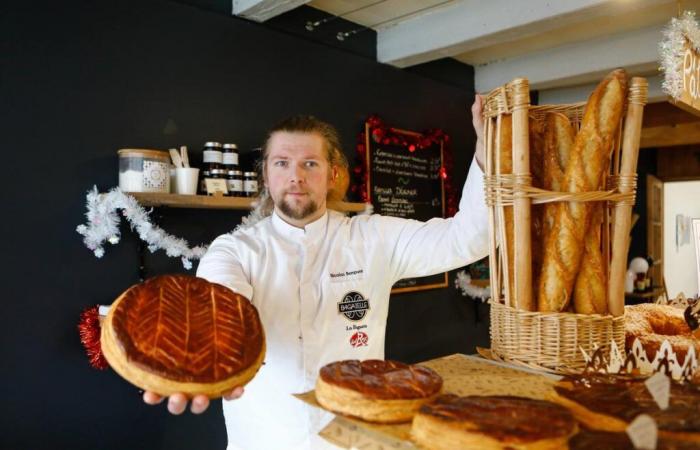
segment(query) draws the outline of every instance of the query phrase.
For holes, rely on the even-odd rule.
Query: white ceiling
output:
[[[662,39],[661,30],[679,10],[679,2],[682,9],[699,10],[700,0],[553,0],[285,0],[234,0],[234,13],[260,21],[304,4],[377,30],[377,60],[401,68],[448,57],[474,66],[476,91],[485,92],[516,77],[527,76],[533,89],[540,90],[540,103],[558,103],[584,100],[601,76],[614,68],[625,67],[631,75],[647,76],[650,82],[650,100],[660,100],[666,97],[660,90],[661,77],[658,71],[658,42]],[[250,11],[264,12],[256,18]]]

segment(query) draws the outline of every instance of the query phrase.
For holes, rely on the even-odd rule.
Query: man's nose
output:
[[[304,174],[303,167],[301,167],[301,165],[294,164],[292,167],[290,175],[290,181],[298,183],[304,181]]]

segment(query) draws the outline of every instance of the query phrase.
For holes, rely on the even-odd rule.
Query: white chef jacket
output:
[[[331,415],[309,406],[290,395],[313,390],[321,366],[330,362],[346,359],[383,359],[386,327],[391,287],[398,279],[431,275],[460,267],[479,259],[488,254],[487,215],[483,190],[483,173],[473,161],[463,190],[458,213],[451,219],[434,218],[426,222],[376,215],[363,215],[350,218],[332,210],[302,229],[289,225],[275,213],[252,226],[216,238],[199,264],[197,276],[222,284],[250,299],[257,308],[265,331],[267,350],[264,364],[239,400],[222,402],[230,449],[319,449],[329,445],[316,434],[332,419]]]

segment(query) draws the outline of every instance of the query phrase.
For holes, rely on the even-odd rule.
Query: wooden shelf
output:
[[[144,206],[183,208],[212,209],[226,209],[249,210],[251,209],[254,198],[218,196],[192,195],[187,195],[156,193],[128,192],[126,193],[133,196]],[[327,208],[343,212],[353,212],[357,213],[365,210],[365,203],[339,202],[329,202]]]

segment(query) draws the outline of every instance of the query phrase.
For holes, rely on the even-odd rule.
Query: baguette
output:
[[[569,162],[564,174],[564,191],[574,193],[594,190],[598,188],[604,172],[608,168],[614,135],[619,125],[627,90],[625,70],[619,69],[610,73],[595,89],[587,103],[580,130],[577,134]],[[543,312],[561,312],[569,305],[576,275],[580,269],[584,246],[585,236],[590,220],[590,205],[586,202],[565,202],[558,205],[545,251],[538,292],[538,309]]]
[[[532,186],[540,188],[544,188],[544,164],[545,130],[546,124],[530,116],[529,123],[529,139],[530,161],[530,169],[532,177]],[[537,280],[542,266],[543,248],[541,244],[544,236],[544,205],[531,205],[531,236],[532,280]],[[537,297],[536,284],[533,287],[533,300],[530,306],[532,312],[537,309],[535,303]]]
[[[497,148],[498,162],[497,171],[499,174],[506,175],[513,173],[512,140],[512,116],[508,114],[503,114],[500,119],[501,120],[497,142]],[[510,288],[511,302],[513,299],[515,290],[514,287],[514,225],[513,206],[503,206],[503,225],[505,234],[506,246],[507,271],[508,277],[507,283]],[[529,306],[518,304],[516,299],[515,307],[520,308]]]
[[[592,220],[585,238],[584,247],[584,253],[580,270],[575,282],[573,298],[574,309],[576,313],[589,314],[607,314],[608,310],[607,299],[607,276],[604,266],[603,256],[600,248],[601,236],[601,228],[604,217],[604,206],[602,202],[595,202],[592,206]]]
[[[563,189],[564,181],[564,171],[568,164],[574,143],[575,137],[575,132],[567,116],[560,113],[547,113],[544,122],[545,126],[543,156],[543,183],[542,188],[558,192]],[[558,202],[544,204],[542,237],[541,241],[532,241],[538,243],[534,248],[539,248],[542,255],[546,252],[547,244],[552,238],[552,232],[557,210],[562,205]],[[537,277],[533,277],[538,288],[541,275],[541,266]],[[542,309],[538,303],[538,310]]]
[[[564,184],[564,173],[569,161],[575,138],[575,132],[567,116],[560,113],[548,113],[545,117],[546,130],[545,135],[543,162],[543,188],[552,191],[562,191]],[[545,204],[544,221],[544,230],[545,240],[549,237],[555,221],[557,206],[561,203],[556,202]]]

